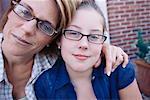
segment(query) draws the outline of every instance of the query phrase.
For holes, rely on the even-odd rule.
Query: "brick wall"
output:
[[[142,29],[144,33],[143,36],[146,41],[150,40],[150,0],[107,0],[108,17],[109,25],[109,30],[111,42],[114,45],[119,46],[128,54],[131,59],[134,58],[136,58],[135,52],[138,50],[130,45],[133,44],[137,38],[137,35],[135,31],[132,30]]]

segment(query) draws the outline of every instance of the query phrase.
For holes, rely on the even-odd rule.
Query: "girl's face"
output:
[[[88,70],[92,68],[93,66],[99,59],[101,53],[102,45],[100,42],[102,38],[101,36],[99,37],[98,35],[103,35],[103,31],[102,18],[98,12],[91,8],[80,8],[76,13],[73,19],[73,20],[67,28],[67,30],[63,33],[66,35],[63,35],[60,42],[61,50],[61,54],[66,64],[67,68],[72,69],[70,70],[76,71],[83,72]],[[87,36],[83,36],[80,40],[76,38],[80,37],[79,36],[79,34],[88,35],[88,38]]]
[[[58,17],[57,8],[54,0],[21,0],[21,2],[16,4],[14,8],[8,15],[8,19],[4,27],[3,31],[4,35],[4,39],[2,45],[6,48],[8,48],[9,53],[13,55],[20,56],[29,56],[33,55],[38,52],[42,50],[52,39],[49,34],[53,33],[54,29],[56,26]]]

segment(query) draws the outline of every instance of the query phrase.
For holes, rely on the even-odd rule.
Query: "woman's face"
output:
[[[67,30],[71,30],[69,34],[69,31],[64,32],[65,34],[66,32],[66,37],[63,35],[60,42],[61,48],[61,54],[66,64],[67,68],[72,69],[70,70],[76,71],[83,72],[88,70],[89,68],[90,70],[99,58],[101,53],[102,43],[96,43],[100,41],[95,39],[97,39],[97,36],[94,35],[103,35],[103,29],[102,22],[102,18],[98,12],[91,8],[82,8],[78,10],[77,11],[71,23],[67,28]],[[81,32],[84,35],[90,35],[87,39],[87,36],[83,36],[80,40],[73,40],[76,39]],[[67,37],[67,32],[68,32],[68,36]],[[80,33],[78,33],[79,31]],[[94,41],[95,43],[93,43]],[[70,34],[71,33],[73,34]]]
[[[14,8],[14,11],[11,11],[8,15],[8,19],[4,27],[3,31],[4,35],[3,46],[5,46],[5,48],[8,48],[9,52],[15,55],[33,55],[38,52],[42,50],[52,39],[48,34],[50,34],[52,30],[50,29],[54,29],[56,26],[58,17],[57,8],[54,0],[21,0],[21,1],[18,6],[17,4]],[[31,18],[32,15],[37,18]],[[39,20],[40,18],[40,22]]]

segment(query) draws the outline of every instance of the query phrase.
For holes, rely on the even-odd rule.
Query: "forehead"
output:
[[[72,20],[71,24],[74,24],[82,28],[95,29],[101,29],[103,25],[101,24],[103,24],[103,20],[102,17],[95,9],[91,8],[88,8],[84,7],[86,8],[81,8],[76,11],[78,12],[76,12],[74,17],[73,18],[73,22]]]
[[[50,21],[50,22],[55,21],[58,15],[57,11],[58,12],[57,6],[54,0],[21,0],[20,2],[27,5],[28,6],[32,8],[33,12],[34,13],[36,17],[44,19]]]

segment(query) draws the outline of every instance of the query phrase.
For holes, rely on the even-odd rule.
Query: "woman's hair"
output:
[[[75,13],[77,7],[80,3],[83,0],[53,0],[56,2],[58,10],[59,15],[58,19],[59,18],[57,23],[56,30],[59,31],[64,28],[65,28],[67,24],[71,22],[73,14]],[[9,12],[12,11],[12,10],[14,6],[12,3],[12,1],[20,2],[22,0],[10,0],[10,4],[8,4],[8,7],[5,12],[0,21],[0,32],[2,32],[5,25],[6,24]],[[50,42],[50,47],[45,47],[42,51],[43,53],[47,53],[54,54],[57,52],[55,51],[56,45],[51,45],[56,42],[55,39],[53,43],[53,40],[51,44]],[[53,36],[53,39],[57,36],[57,34],[54,38]],[[62,32],[58,32],[59,34]]]

